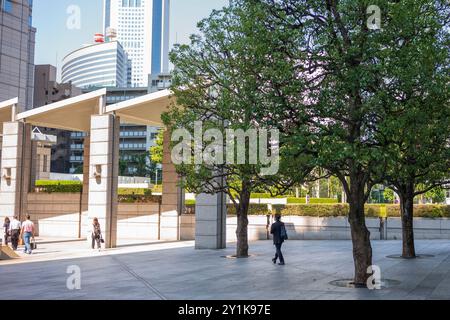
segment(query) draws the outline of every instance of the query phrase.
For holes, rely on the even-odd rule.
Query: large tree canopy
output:
[[[273,47],[258,41],[254,29],[258,24],[261,12],[259,6],[253,6],[245,1],[232,1],[229,7],[213,12],[210,17],[199,23],[201,35],[191,37],[191,44],[176,46],[171,55],[171,59],[175,66],[172,89],[177,99],[177,104],[163,117],[166,125],[172,133],[177,134],[177,128],[186,130],[177,137],[173,145],[175,153],[188,160],[177,164],[176,169],[183,177],[182,182],[184,187],[193,192],[213,194],[223,192],[227,194],[235,206],[238,220],[237,233],[237,257],[248,257],[247,225],[250,196],[253,190],[284,191],[295,182],[302,181],[311,169],[306,155],[299,155],[294,166],[292,162],[279,161],[278,153],[286,154],[290,152],[289,145],[284,146],[285,137],[271,130],[277,128],[266,121],[266,117],[257,111],[265,102],[266,98],[260,87],[259,72],[268,63],[265,58],[271,56]],[[184,145],[179,143],[181,138],[189,140]],[[230,136],[231,130],[236,134]]]
[[[340,179],[345,189],[350,207],[349,220],[351,226],[355,264],[355,283],[363,286],[370,275],[366,272],[372,263],[372,251],[370,243],[370,234],[365,225],[364,206],[374,185],[383,181],[389,165],[400,160],[394,155],[392,146],[408,123],[424,123],[422,137],[435,145],[427,152],[416,145],[417,138],[412,130],[408,135],[412,138],[405,142],[413,154],[422,153],[424,159],[443,147],[448,128],[445,124],[448,108],[448,79],[444,76],[448,71],[448,46],[444,47],[444,35],[448,30],[448,4],[443,1],[416,0],[412,1],[317,1],[264,0],[251,2],[267,13],[257,32],[258,41],[270,46],[278,46],[260,77],[261,89],[268,101],[258,110],[268,118],[270,123],[289,136],[298,153],[311,155],[315,166],[322,167]],[[381,19],[377,29],[371,23],[371,16],[378,8]],[[432,131],[428,126],[440,129],[438,143],[430,135]],[[433,102],[433,109],[423,118],[421,113]],[[284,67],[281,72],[274,71],[271,65]],[[440,114],[444,121],[440,121],[434,116]],[[430,82],[425,85],[426,78],[430,76]],[[414,92],[414,98],[407,95]],[[441,90],[441,96],[435,94]]]
[[[389,1],[328,0],[324,1],[296,0],[232,0],[227,8],[217,11],[199,24],[203,36],[193,36],[189,46],[177,46],[171,57],[175,65],[173,89],[182,108],[174,107],[165,119],[170,129],[187,128],[191,134],[195,133],[194,121],[203,121],[203,131],[218,126],[223,134],[227,128],[247,130],[253,128],[278,129],[281,155],[280,174],[268,178],[257,174],[262,167],[247,164],[218,166],[204,165],[178,166],[178,171],[184,174],[186,184],[192,188],[209,192],[225,191],[234,199],[238,211],[238,246],[246,242],[247,204],[252,189],[302,180],[313,167],[339,178],[344,188],[350,207],[349,217],[355,265],[354,284],[366,286],[372,261],[370,235],[365,222],[364,207],[373,186],[398,172],[397,178],[411,170],[402,165],[405,154],[418,154],[424,158],[443,149],[447,129],[438,118],[440,108],[447,108],[441,115],[448,116],[448,51],[441,46],[446,44],[445,35],[448,30],[448,4],[443,1],[411,0]],[[419,141],[412,130],[405,129],[409,123],[418,124],[420,136],[430,141],[431,147]],[[211,182],[218,177],[226,177],[228,183],[221,189]],[[192,155],[209,148],[206,143],[199,149],[190,144]],[[374,27],[372,16],[377,17],[377,10],[381,18]],[[424,104],[434,104],[427,114]]]

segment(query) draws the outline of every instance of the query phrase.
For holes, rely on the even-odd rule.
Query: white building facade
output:
[[[104,31],[106,35],[109,28],[115,31],[116,38],[123,46],[131,62],[131,79],[127,86],[136,87],[146,87],[148,84],[148,78],[149,74],[156,76],[162,73],[168,73],[169,69],[169,62],[168,58],[169,46],[169,30],[170,8],[170,0],[104,0]]]
[[[63,59],[62,78],[62,82],[66,83],[70,82],[74,85],[81,88],[102,87],[123,87],[127,86],[128,80],[128,68],[129,64],[128,57],[121,44],[115,40],[110,42],[100,43],[86,46],[70,53]]]

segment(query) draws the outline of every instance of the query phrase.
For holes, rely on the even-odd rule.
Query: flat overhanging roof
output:
[[[46,127],[65,130],[86,132],[90,130],[90,124],[91,116],[101,114],[104,112],[104,105],[106,97],[106,89],[99,90],[71,98],[65,100],[41,107],[24,112],[17,115],[17,120],[23,120],[27,123],[37,126]]]
[[[107,106],[105,113],[113,113],[120,117],[121,121],[128,123],[160,127],[164,126],[160,116],[165,112],[169,110],[170,104],[176,100],[170,90],[161,91],[145,95],[137,98],[112,105]]]
[[[2,128],[4,122],[14,121],[12,120],[22,121],[35,126],[52,128],[66,130],[88,132],[90,128],[91,115],[95,115],[113,113],[120,118],[122,122],[143,125],[162,127],[163,123],[160,116],[165,112],[169,110],[170,105],[175,102],[175,98],[170,90],[165,90],[149,94],[130,100],[109,106],[105,106],[107,90],[102,89],[24,112],[18,114],[14,117],[17,99],[10,100],[0,103],[0,125]]]
[[[5,122],[9,122],[14,121],[14,117],[16,110],[16,106],[18,103],[18,98],[14,98],[3,102],[0,102],[0,134],[4,133],[3,132],[3,123]]]

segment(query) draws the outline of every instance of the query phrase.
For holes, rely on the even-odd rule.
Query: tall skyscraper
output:
[[[169,46],[169,30],[170,8],[170,0],[104,0],[104,31],[107,36],[113,29],[115,39],[121,43],[128,56],[131,61],[131,80],[129,85],[133,87],[146,87],[148,84],[148,77],[150,73],[154,79],[163,73],[168,73],[169,69],[169,62],[168,58]]]
[[[36,29],[32,27],[32,0],[0,0],[0,101],[11,99],[17,97],[19,98],[19,106],[22,110],[33,108],[34,64],[35,36]]]

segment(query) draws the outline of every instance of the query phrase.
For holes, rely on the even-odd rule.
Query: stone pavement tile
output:
[[[383,278],[402,281],[399,286],[375,292],[364,289],[337,288],[328,283],[333,280],[350,278],[354,275],[350,241],[288,241],[284,249],[287,265],[283,267],[272,264],[270,260],[274,253],[273,246],[269,241],[251,242],[249,251],[257,256],[246,259],[226,259],[221,256],[235,254],[235,244],[230,244],[227,250],[194,250],[192,243],[187,244],[167,245],[162,244],[123,248],[97,253],[84,250],[83,256],[77,256],[80,245],[83,249],[85,244],[47,244],[46,250],[59,252],[52,254],[56,261],[33,261],[24,259],[27,263],[4,264],[0,261],[0,282],[11,288],[7,293],[0,292],[0,299],[87,299],[91,300],[106,299],[182,299],[236,299],[240,300],[267,299],[303,300],[308,299],[332,300],[337,299],[428,299],[450,298],[450,259],[450,241],[417,241],[417,249],[437,256],[431,259],[404,260],[385,258],[389,254],[395,254],[402,247],[399,241],[373,241],[374,262],[381,267]],[[82,291],[69,291],[65,286],[68,275],[66,271],[69,265],[78,265],[82,272]],[[20,288],[25,283],[30,284],[32,290],[26,292]],[[46,259],[53,258],[50,252]],[[70,258],[73,251],[75,256]]]

